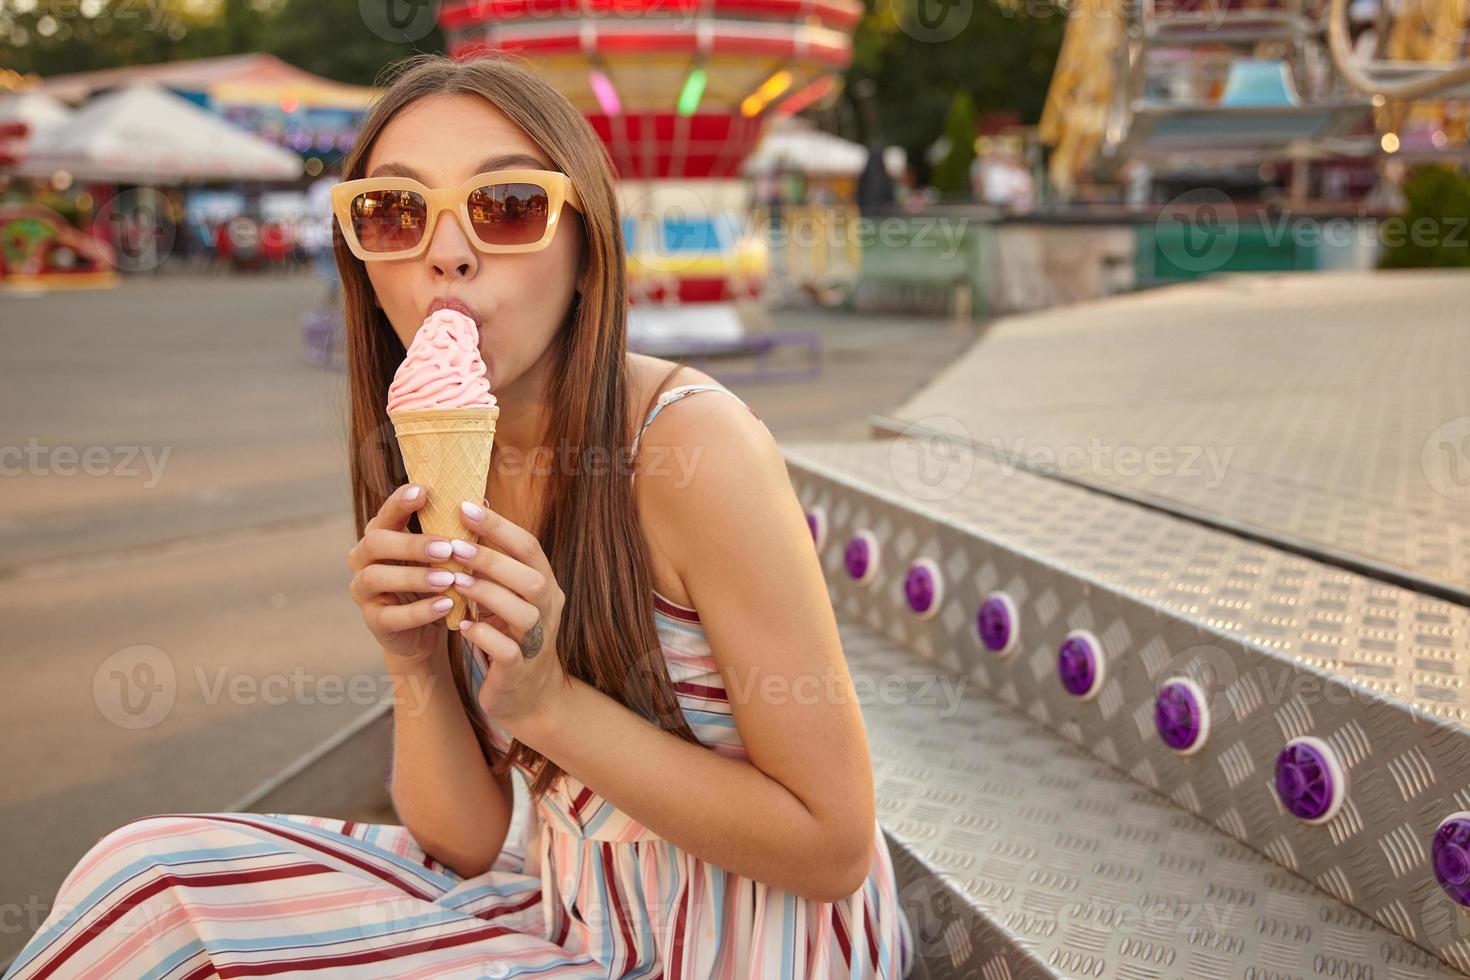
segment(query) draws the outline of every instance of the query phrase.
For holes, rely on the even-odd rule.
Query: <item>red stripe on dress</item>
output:
[[[674,931],[670,980],[681,980],[685,952],[683,947],[688,908],[690,877],[686,874],[682,885]]]
[[[673,686],[676,692],[689,694],[713,701],[728,702],[728,692],[723,688],[689,682],[675,682]]]
[[[211,961],[206,960],[206,962],[192,972],[184,976],[181,980],[205,980],[210,977],[219,977]]]
[[[654,605],[656,609],[677,620],[692,623],[700,623],[700,617],[696,611],[677,605],[666,599],[656,592],[654,598]]]
[[[850,940],[846,926],[838,906],[831,906],[831,912],[834,930],[838,939],[839,945],[843,958],[844,965],[850,969],[852,964],[852,954]]]
[[[82,949],[96,936],[105,932],[107,927],[132,908],[166,888],[176,885],[199,887],[225,886],[242,883],[307,876],[333,872],[329,866],[313,863],[308,863],[226,872],[211,872],[195,875],[187,875],[165,872],[150,880],[119,900],[62,949],[56,952],[34,976],[36,980],[42,980],[55,972],[64,962]],[[102,904],[100,899],[93,907]]]
[[[411,896],[432,902],[436,896],[410,885],[406,880],[355,856],[353,852],[331,847],[308,837],[287,832],[283,827],[267,823],[263,825],[251,821],[224,815],[212,814],[202,818],[197,814],[164,814],[165,817],[192,817],[226,823],[233,823],[251,827],[297,843],[340,859],[367,872],[380,880],[396,886]]]
[[[574,815],[580,820],[582,808],[587,804],[593,794],[589,787],[584,786],[572,803],[572,810]]]
[[[628,958],[626,968],[632,968],[635,954],[635,941],[629,922],[629,915],[619,895],[610,842],[602,841],[599,848],[613,913],[619,925],[619,931],[623,939],[623,954]],[[615,976],[621,975],[625,968],[620,964],[617,970],[610,970],[610,975]]]
[[[863,908],[865,928],[867,933],[868,947],[871,962],[876,970],[878,963],[878,952],[877,941],[869,906],[866,896],[866,889],[864,889]]]
[[[539,888],[519,904],[496,906],[481,911],[469,913],[485,921],[491,921],[495,918],[505,914],[520,912],[539,904],[541,900],[541,894]]]

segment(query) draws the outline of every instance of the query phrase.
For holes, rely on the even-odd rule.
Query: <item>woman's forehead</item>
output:
[[[409,176],[428,184],[453,183],[487,170],[520,167],[551,169],[544,154],[521,128],[481,96],[445,95],[427,96],[401,109],[383,128],[370,151],[364,174],[371,176]]]

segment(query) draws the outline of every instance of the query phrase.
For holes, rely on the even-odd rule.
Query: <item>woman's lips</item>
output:
[[[461,300],[453,297],[440,296],[431,301],[424,314],[424,319],[441,310],[451,310],[461,313],[473,321],[477,331],[482,328],[483,322],[479,314]]]

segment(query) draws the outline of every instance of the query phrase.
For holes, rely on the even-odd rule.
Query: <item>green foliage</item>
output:
[[[849,75],[848,93],[856,78],[872,78],[876,84],[877,134],[859,130],[842,134],[863,141],[875,134],[886,143],[904,145],[911,160],[917,160],[945,125],[953,92],[968,92],[978,115],[1013,110],[1026,125],[1038,122],[1068,19],[1063,0],[1038,0],[1026,3],[997,0],[865,0],[867,11],[854,37],[854,59]]]
[[[1405,209],[1398,221],[1385,222],[1382,234],[1382,249],[1379,268],[1470,267],[1470,178],[1447,165],[1422,165],[1413,169],[1404,181]]]
[[[222,0],[210,5],[187,0],[149,0],[106,0],[97,16],[83,16],[77,3],[38,3],[22,14],[13,0],[0,0],[0,46],[5,48],[5,65],[22,73],[54,74],[254,52],[269,52],[302,69],[343,82],[370,85],[384,66],[416,51],[444,51],[444,36],[438,27],[413,43],[388,41],[374,33],[363,20],[358,0]],[[25,36],[23,44],[14,44],[16,36]]]
[[[962,91],[955,94],[951,101],[945,127],[949,145],[948,152],[935,169],[931,181],[934,187],[944,194],[967,194],[969,190],[969,169],[975,155],[976,120],[974,102],[968,92]]]

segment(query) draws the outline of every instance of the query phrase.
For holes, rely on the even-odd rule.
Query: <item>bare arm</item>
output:
[[[813,815],[799,798],[749,762],[728,758],[666,732],[578,678],[570,678],[571,687],[559,701],[557,710],[516,735],[661,837],[715,866],[818,901],[837,901],[855,892],[870,869],[856,866],[844,839],[832,836],[825,821]]]
[[[862,720],[838,639],[835,618],[802,510],[773,437],[742,406],[725,396],[686,399],[663,427],[650,427],[636,487],[650,499],[669,538],[660,548],[673,559],[701,614],[750,761],[731,759],[666,732],[586,683],[575,679],[544,715],[523,721],[516,735],[651,830],[713,865],[820,901],[834,901],[856,892],[871,869],[875,816],[871,764]]]
[[[393,762],[391,796],[399,817],[425,852],[464,877],[471,877],[490,868],[505,842],[515,803],[509,775],[499,782],[486,763],[455,688],[445,649],[414,666],[388,661],[395,694]]]

